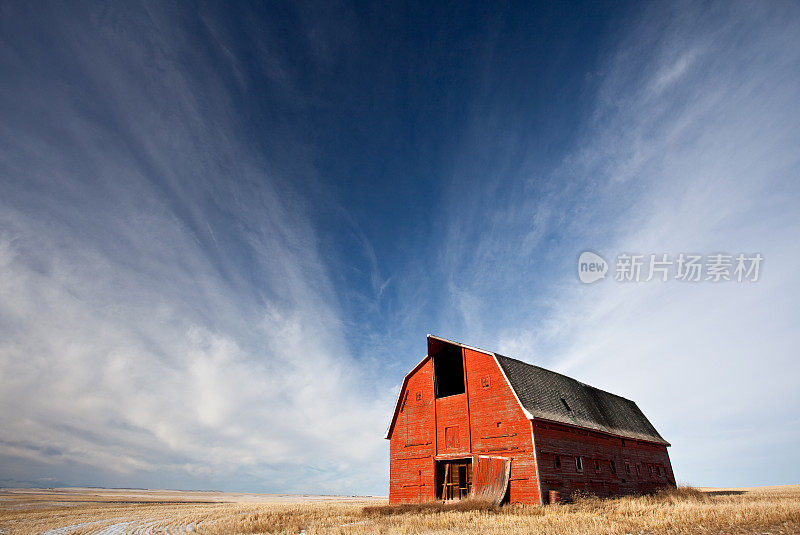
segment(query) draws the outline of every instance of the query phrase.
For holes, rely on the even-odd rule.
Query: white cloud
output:
[[[800,115],[793,103],[800,99],[800,76],[785,67],[800,64],[800,35],[797,9],[783,14],[766,9],[738,6],[725,15],[690,10],[664,29],[660,24],[640,25],[612,59],[603,94],[615,96],[602,100],[580,161],[586,174],[602,173],[606,184],[591,202],[614,207],[622,214],[606,227],[606,239],[574,245],[599,248],[612,264],[617,253],[763,253],[762,279],[755,284],[655,282],[625,285],[608,281],[584,288],[569,276],[556,291],[549,325],[510,329],[501,346],[529,357],[542,357],[522,347],[542,345],[556,338],[562,350],[553,365],[574,376],[636,400],[672,445],[677,476],[696,484],[751,484],[795,481],[797,474],[757,456],[766,449],[788,455],[800,437],[786,425],[799,417],[800,393],[795,379],[800,372],[795,356],[800,338],[791,318],[800,293],[800,282],[795,274],[800,258],[795,243],[800,231],[797,209],[800,193],[796,179],[800,164],[796,145],[800,135]],[[653,7],[644,20],[656,21],[661,13]],[[741,470],[749,462],[760,470]],[[652,50],[640,44],[658,42]]]
[[[560,371],[636,400],[673,447],[672,456],[678,478],[697,484],[761,484],[795,481],[800,473],[759,455],[766,450],[789,456],[800,438],[796,425],[800,396],[796,351],[800,341],[794,319],[800,284],[795,272],[800,261],[795,239],[800,233],[798,174],[800,170],[800,113],[795,103],[800,100],[800,14],[795,6],[732,5],[725,10],[683,4],[676,10],[659,4],[647,7],[607,62],[593,118],[583,133],[583,142],[552,179],[553,184],[580,184],[583,188],[562,187],[567,192],[513,199],[503,222],[468,247],[477,266],[466,279],[458,304],[470,299],[484,304],[479,315],[471,308],[462,324],[488,324],[506,307],[513,306],[512,320],[480,335],[487,340],[465,339]],[[765,257],[761,280],[756,283],[644,283],[625,285],[608,280],[585,287],[578,282],[574,269],[579,252],[596,249],[612,263],[618,253],[760,253]],[[527,303],[496,297],[500,282],[485,276],[495,257],[517,268],[550,254],[550,269],[559,274],[546,289],[536,283],[542,272],[522,268],[507,286],[526,289]],[[560,228],[558,242],[545,243],[521,256],[517,244],[526,240],[516,229],[561,209],[570,216],[535,225]],[[753,470],[741,470],[743,459],[753,459]],[[501,250],[491,255],[478,254],[491,246]]]
[[[161,10],[151,10],[146,17],[131,16],[127,31],[109,23],[75,35],[72,15],[52,24],[65,49],[65,69],[83,92],[18,58],[35,52],[35,42],[17,40],[17,83],[30,94],[0,130],[4,174],[0,218],[0,454],[9,471],[44,470],[70,483],[220,486],[267,490],[381,492],[385,480],[386,448],[381,436],[393,399],[362,386],[365,375],[350,354],[332,284],[317,249],[317,239],[292,180],[314,185],[314,170],[305,163],[256,156],[237,133],[238,123],[220,78],[196,79],[214,70],[202,57],[181,63],[191,52]],[[132,28],[146,39],[130,41]],[[71,466],[86,467],[75,478]]]

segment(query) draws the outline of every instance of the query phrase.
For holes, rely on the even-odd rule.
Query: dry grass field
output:
[[[496,507],[467,502],[451,505],[390,507],[383,498],[272,495],[158,491],[80,489],[0,489],[0,533],[64,535],[68,534],[187,533],[209,534],[300,533],[366,534],[469,533],[503,534],[512,532],[554,535],[615,534],[800,534],[800,485],[789,486],[734,489],[683,489],[665,494],[605,500],[586,498],[571,504],[540,507]]]

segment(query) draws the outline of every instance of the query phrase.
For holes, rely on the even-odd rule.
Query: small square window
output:
[[[422,400],[422,397],[421,392],[417,392],[416,395],[416,401],[418,402]]]
[[[481,384],[482,388],[487,389],[490,387],[490,379],[488,376],[484,376],[481,380]]]
[[[501,422],[499,421],[496,422],[496,426],[498,429],[501,425]]]
[[[575,456],[576,468],[578,472],[583,471],[583,466],[582,457],[578,456],[576,458]]]

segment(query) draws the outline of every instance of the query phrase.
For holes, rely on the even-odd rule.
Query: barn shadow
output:
[[[705,493],[710,496],[736,496],[746,494],[747,491],[735,490],[722,490],[718,491],[706,491]]]

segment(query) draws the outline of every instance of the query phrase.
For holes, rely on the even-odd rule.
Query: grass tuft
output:
[[[468,499],[454,502],[430,502],[419,504],[408,504],[386,505],[367,506],[362,509],[362,514],[368,517],[374,517],[398,515],[411,514],[435,514],[451,512],[476,512],[499,513],[504,509],[488,501]]]

